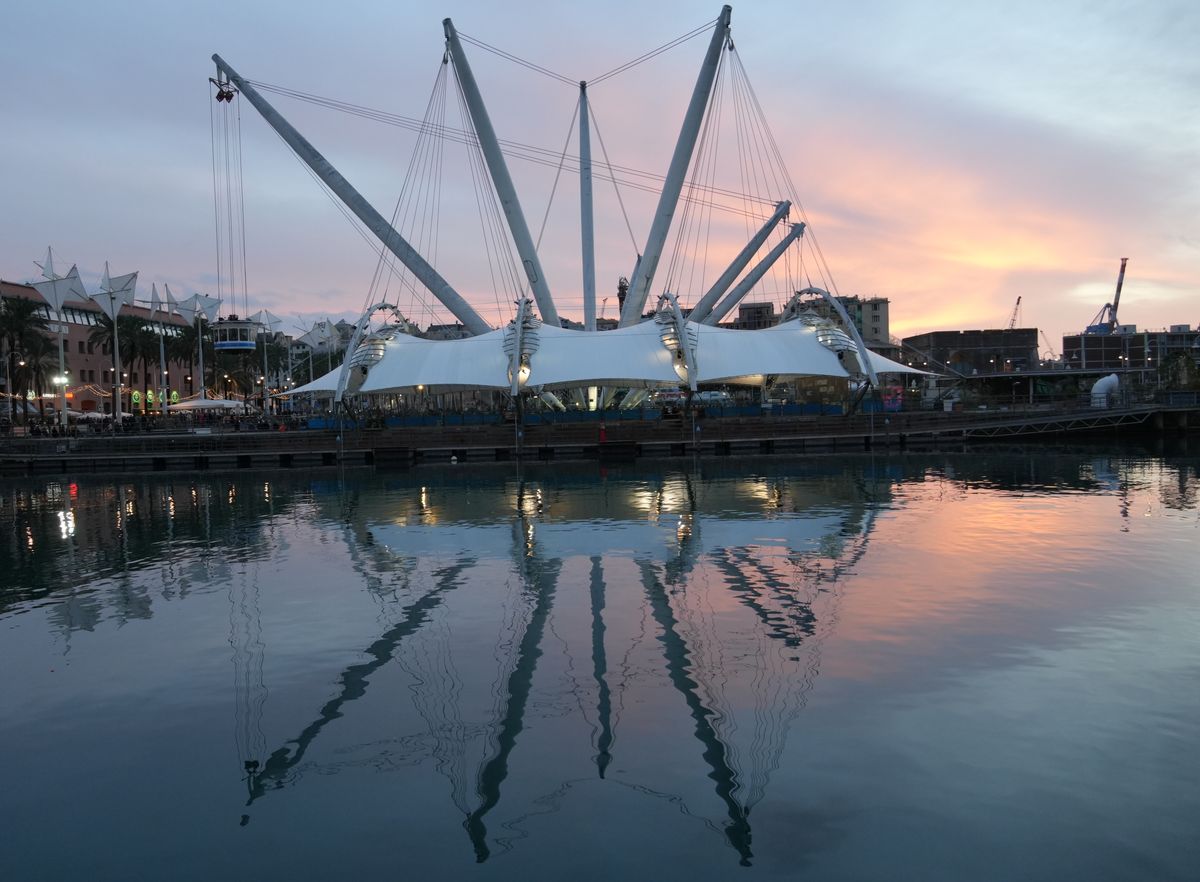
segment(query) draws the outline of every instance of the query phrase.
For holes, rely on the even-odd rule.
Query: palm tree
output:
[[[156,324],[144,322],[134,336],[135,350],[136,354],[142,365],[143,371],[142,383],[143,389],[143,410],[145,410],[148,398],[145,392],[159,388],[157,383],[151,381],[158,375],[159,355],[159,335]]]
[[[8,372],[11,415],[14,422],[16,421],[17,382],[18,376],[17,364],[25,350],[25,344],[33,334],[40,334],[47,330],[47,322],[42,312],[43,306],[35,301],[19,298],[4,298],[0,303],[0,339],[5,345]]]
[[[19,373],[23,380],[22,386],[34,389],[41,417],[45,418],[45,402],[44,393],[47,387],[53,388],[53,377],[59,373],[58,347],[55,341],[39,332],[31,332],[23,342],[23,358],[24,364]]]
[[[189,373],[194,375],[198,359],[198,339],[203,339],[203,362],[206,373],[212,377],[212,385],[216,386],[217,368],[216,354],[207,327],[202,333],[198,326],[199,322],[194,322],[181,329],[181,333],[168,341],[168,358],[186,367]],[[195,385],[203,387],[207,386],[205,377],[195,376]]]
[[[127,315],[118,315],[116,331],[120,347],[120,363],[125,366],[131,366],[137,356],[137,337],[145,322],[139,317]],[[97,316],[97,324],[89,335],[89,343],[103,345],[113,356],[113,387],[117,388],[121,382],[117,375],[118,355],[113,348],[114,325],[107,315],[101,314]],[[126,412],[123,406],[121,412]]]

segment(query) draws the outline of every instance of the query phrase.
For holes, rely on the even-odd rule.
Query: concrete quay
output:
[[[189,472],[357,467],[406,467],[425,463],[576,460],[625,461],[648,457],[714,456],[719,457],[949,448],[991,441],[1053,439],[1065,436],[1184,435],[1200,429],[1200,405],[1190,400],[1107,409],[1080,408],[978,411],[963,413],[923,412],[794,418],[772,417],[691,418],[687,416],[656,420],[616,420],[606,423],[602,438],[598,423],[545,423],[518,428],[511,423],[469,426],[429,426],[386,429],[308,430],[281,432],[230,432],[212,435],[155,433],[71,438],[8,438],[0,441],[0,475],[90,473]]]

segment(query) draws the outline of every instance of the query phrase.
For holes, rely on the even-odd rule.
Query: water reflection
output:
[[[845,595],[873,546],[880,522],[921,494],[958,498],[973,492],[1056,498],[1083,493],[1110,500],[1112,523],[1124,525],[1147,506],[1190,515],[1197,509],[1197,465],[1112,457],[986,454],[932,459],[775,461],[748,475],[710,464],[695,469],[596,474],[564,467],[527,473],[432,470],[394,478],[81,481],[4,487],[0,620],[44,607],[48,625],[64,636],[153,619],[156,609],[216,595],[225,609],[234,740],[243,826],[281,800],[305,800],[310,772],[330,777],[360,766],[441,780],[412,792],[433,817],[445,803],[461,825],[458,842],[480,863],[514,848],[540,814],[556,811],[582,783],[623,788],[648,803],[666,800],[746,866],[756,862],[755,820],[821,672],[824,645],[837,628]],[[300,583],[318,560],[345,560],[341,575],[367,602]],[[271,670],[275,652],[319,671],[304,688]]]

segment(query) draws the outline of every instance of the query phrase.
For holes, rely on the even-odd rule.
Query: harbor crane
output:
[[[1022,296],[1018,294],[1007,328],[1009,330],[1013,330],[1015,327],[1018,319]]]
[[[1118,275],[1114,297],[1112,303],[1106,303],[1086,329],[1086,334],[1107,335],[1115,332],[1118,322],[1118,309],[1128,258],[1122,258]]]

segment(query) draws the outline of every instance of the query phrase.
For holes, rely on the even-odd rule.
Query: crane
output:
[[[1122,258],[1118,275],[1114,297],[1112,303],[1106,303],[1087,328],[1085,333],[1104,335],[1112,334],[1116,329],[1118,321],[1118,309],[1128,258]]]
[[[1014,329],[1018,319],[1019,312],[1022,296],[1018,295],[1007,327],[1009,331]]]

